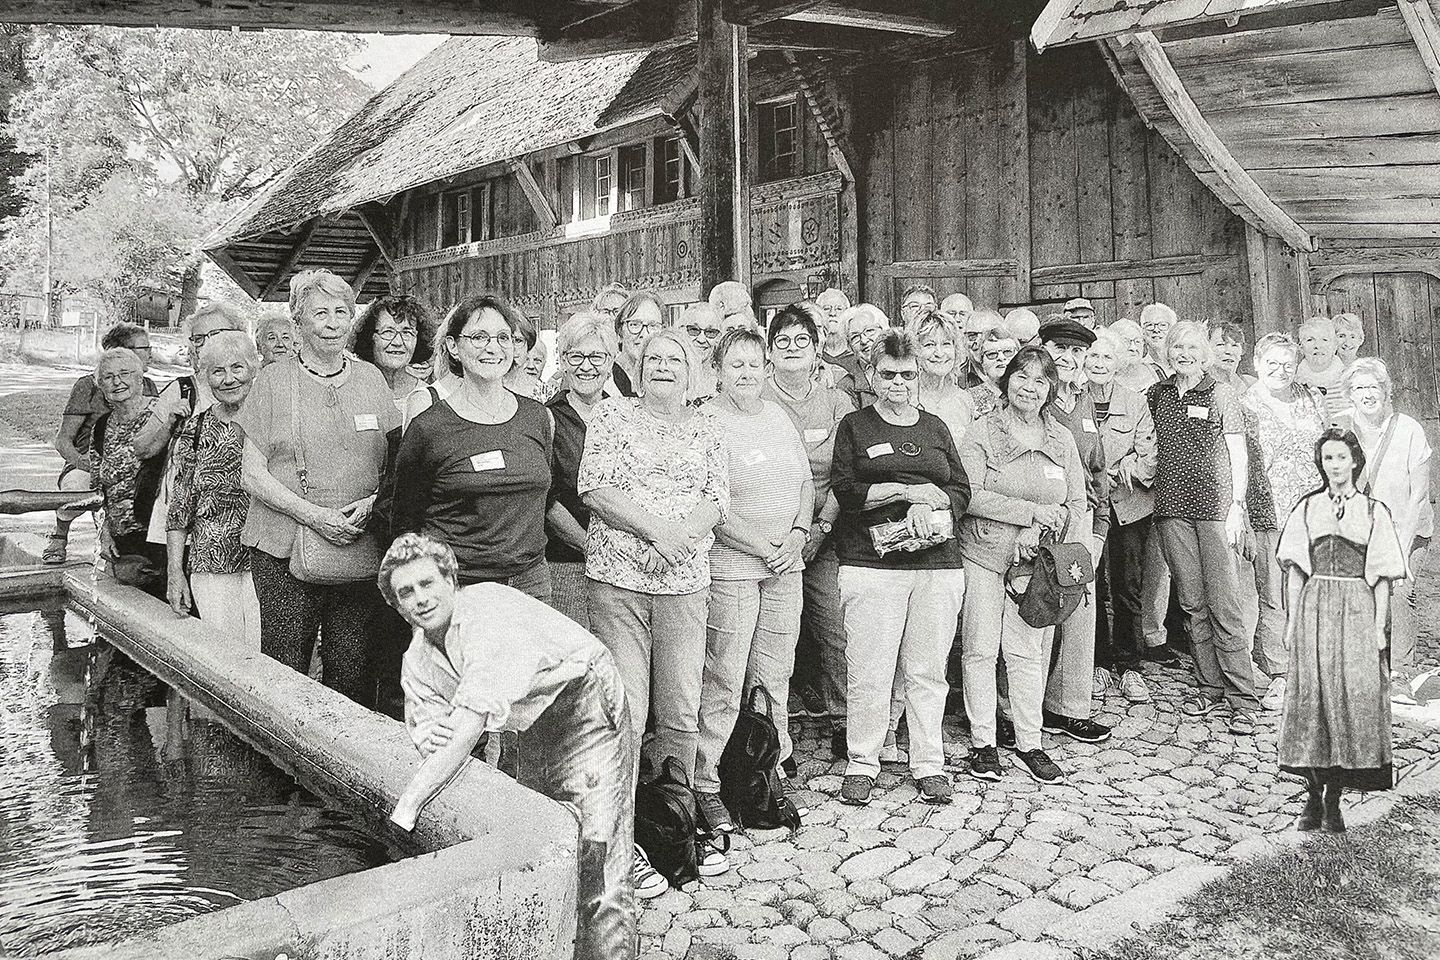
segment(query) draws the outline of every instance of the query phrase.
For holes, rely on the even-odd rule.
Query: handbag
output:
[[[291,553],[289,568],[291,575],[303,582],[320,585],[336,585],[374,579],[378,574],[381,558],[378,540],[368,529],[350,544],[338,545],[327,540],[318,532],[303,524],[297,524],[297,530]],[[342,503],[327,503],[312,490],[308,478],[301,425],[298,383],[301,372],[297,366],[291,384],[291,426],[296,468],[303,499],[321,506],[340,507]]]
[[[742,704],[733,730],[719,760],[720,797],[742,828],[774,829],[785,828],[795,830],[801,826],[800,815],[784,792],[778,773],[780,746],[779,734],[773,718],[775,700],[764,686],[758,684],[752,688],[748,701]]]
[[[1017,604],[1021,618],[1032,627],[1042,628],[1060,625],[1076,610],[1085,597],[1087,585],[1095,579],[1095,572],[1090,552],[1080,543],[1042,541],[1030,566],[1030,580],[1023,592],[1017,589],[1015,581],[1027,572],[1025,565],[1014,565],[1006,572],[1005,583],[1007,593]]]

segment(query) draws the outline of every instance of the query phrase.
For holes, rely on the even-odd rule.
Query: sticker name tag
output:
[[[806,443],[817,443],[825,441],[830,435],[829,429],[825,428],[813,428],[804,430],[804,439]]]
[[[753,467],[761,463],[765,462],[766,458],[765,454],[762,450],[754,449],[742,454],[741,459],[745,466],[749,467]]]
[[[885,442],[868,447],[866,451],[867,456],[872,459],[887,455],[894,455],[894,449],[891,443]]]
[[[1082,418],[1082,431],[1088,433],[1098,433],[1094,419]]]
[[[470,460],[473,470],[479,472],[504,469],[505,465],[503,451],[494,450],[472,456]]]
[[[1063,467],[1053,464],[1045,464],[1043,468],[1046,479],[1064,481],[1065,475]]]
[[[1187,415],[1192,418],[1201,419],[1209,419],[1209,410],[1208,406],[1189,405],[1187,408]]]
[[[358,432],[363,431],[379,430],[379,425],[377,416],[372,414],[354,415],[355,430]]]

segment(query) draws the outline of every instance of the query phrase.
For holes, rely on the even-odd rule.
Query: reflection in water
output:
[[[0,955],[43,952],[130,936],[209,911],[393,860],[385,845],[365,836],[348,816],[328,809],[199,708],[189,704],[105,643],[75,614],[51,610],[0,615]]]

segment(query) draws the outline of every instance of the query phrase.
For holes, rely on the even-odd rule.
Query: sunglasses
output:
[[[882,380],[892,381],[898,378],[907,382],[916,380],[918,376],[918,372],[914,370],[877,370],[877,374]]]

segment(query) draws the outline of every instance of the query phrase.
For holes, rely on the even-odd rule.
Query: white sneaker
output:
[[[651,864],[642,848],[637,843],[634,847],[634,856],[632,868],[632,881],[636,897],[643,900],[653,899],[664,894],[669,888],[669,882]]]
[[[726,854],[709,840],[697,840],[697,870],[700,876],[707,877],[722,875],[730,870],[730,863]]]
[[[1119,686],[1121,694],[1132,704],[1148,703],[1152,701],[1152,696],[1143,677],[1137,670],[1127,670],[1122,675]]]
[[[1263,697],[1261,702],[1263,710],[1278,711],[1282,709],[1285,701],[1286,687],[1285,677],[1276,677],[1270,681],[1267,691]]]
[[[1107,691],[1114,681],[1113,675],[1109,669],[1101,667],[1097,667],[1094,672],[1094,678],[1092,688],[1092,698],[1098,700],[1103,699]]]

